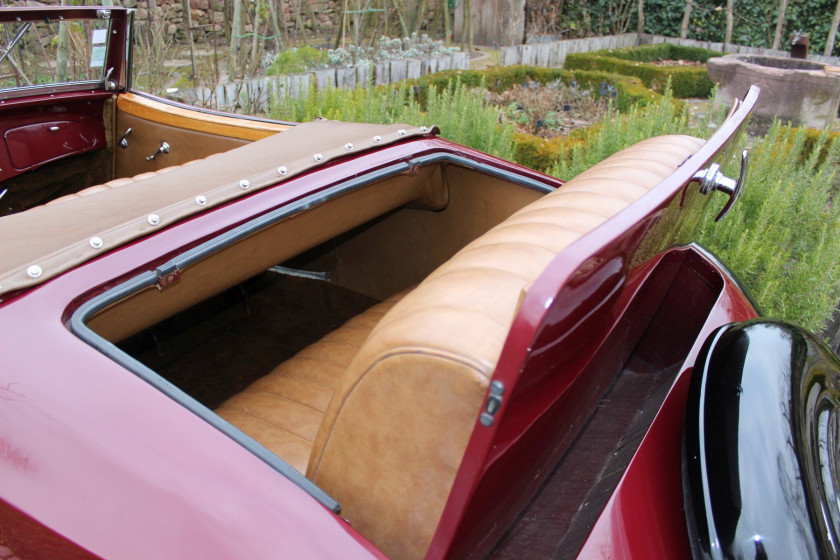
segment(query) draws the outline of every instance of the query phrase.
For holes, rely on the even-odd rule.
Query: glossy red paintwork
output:
[[[0,480],[0,496],[32,518],[99,555],[110,558],[185,557],[230,558],[305,557],[377,557],[379,553],[343,521],[232,440],[71,334],[64,325],[67,318],[86,298],[142,270],[151,270],[175,253],[246,220],[358,174],[434,150],[456,151],[489,163],[501,161],[438,139],[424,139],[400,144],[328,166],[178,224],[101,257],[27,292],[5,295],[0,306],[0,353],[5,357],[0,379],[4,472]],[[50,340],[48,352],[15,352],[15,348],[43,347],[43,340]],[[139,543],[127,550],[125,542]]]
[[[218,558],[374,558],[382,555],[348,524],[230,438],[70,333],[65,324],[74,310],[91,297],[245,221],[357,175],[430,152],[449,151],[557,186],[562,182],[436,138],[412,140],[336,162],[172,226],[99,257],[33,289],[0,296],[0,473],[0,543],[43,552],[45,540],[56,550],[112,558]],[[667,183],[560,255],[529,290],[504,349],[494,379],[506,384],[503,406],[493,427],[475,429],[428,556],[432,557],[483,555],[507,527],[579,430],[615,370],[645,330],[653,303],[637,304],[657,263],[669,258],[703,258],[694,250],[661,253],[682,239],[664,217],[689,211],[700,195],[679,196],[681,186],[721,149],[722,141],[709,143]],[[687,376],[697,348],[686,357],[684,369],[580,554],[584,557],[616,556],[642,558],[684,555],[686,542],[679,477],[679,434]],[[696,344],[716,325],[754,315],[754,310],[722,271],[724,288]],[[123,85],[125,11],[113,10],[118,38],[107,56],[118,85]],[[10,107],[36,103],[49,109],[65,102],[64,94],[45,92],[32,100],[6,99]],[[89,92],[83,103],[99,103],[108,92]],[[735,123],[724,125],[722,137],[734,133]],[[96,8],[79,8],[81,16],[92,17]]]
[[[684,362],[680,373],[669,394],[578,556],[582,559],[690,558],[682,491],[680,459],[683,417],[692,368],[703,342],[718,327],[732,322],[748,320],[757,317],[758,313],[728,273],[715,263],[718,272],[725,283],[721,294]]]
[[[0,105],[0,137],[2,141],[0,152],[0,181],[8,179],[31,169],[58,159],[105,147],[105,129],[102,115],[104,100],[111,95],[94,94],[87,100],[76,95],[71,99],[60,99],[28,104],[22,107],[14,104]],[[59,130],[50,130],[55,126]]]
[[[430,550],[430,556],[481,557],[498,540],[574,439],[635,342],[626,338],[618,345],[612,334],[626,309],[627,293],[622,297],[634,268],[661,250],[688,240],[680,237],[694,235],[693,227],[682,233],[674,225],[697,215],[702,196],[682,188],[697,171],[722,155],[721,150],[742,125],[758,95],[755,91],[731,120],[664,183],[605,224],[568,247],[552,263],[528,291],[504,348],[493,379],[504,383],[505,394],[498,420],[492,427],[476,425]]]

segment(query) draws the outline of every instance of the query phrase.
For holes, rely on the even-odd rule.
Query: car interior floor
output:
[[[166,320],[120,343],[120,348],[183,390],[208,408],[215,408],[232,395],[236,394],[311,343],[318,340],[348,320],[375,304],[377,300],[317,278],[302,277],[273,269],[261,274]]]

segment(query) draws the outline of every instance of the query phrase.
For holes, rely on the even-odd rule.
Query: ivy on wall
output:
[[[619,33],[637,30],[637,0],[595,0],[587,2],[576,2],[569,0],[529,0],[529,35],[560,35],[571,37]],[[790,0],[786,9],[781,48],[787,50],[789,36],[797,30],[809,35],[811,52],[823,54],[833,14],[838,0]],[[733,43],[759,47],[771,47],[779,8],[779,0],[735,0],[733,14]],[[725,0],[691,0],[693,6],[688,31],[688,38],[707,41],[723,42],[726,27]],[[644,0],[645,33],[678,37],[686,4],[685,0]],[[840,56],[840,40],[836,40],[833,55]]]

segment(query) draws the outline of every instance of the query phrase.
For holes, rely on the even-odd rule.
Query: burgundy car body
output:
[[[713,256],[691,242],[692,231],[678,228],[684,216],[698,216],[708,200],[691,180],[700,168],[729,157],[731,146],[758,95],[754,90],[698,154],[647,196],[565,250],[529,290],[513,323],[493,378],[506,386],[493,426],[474,430],[427,557],[543,557],[567,550],[579,551],[579,558],[690,557],[680,473],[680,440],[688,384],[701,344],[717,327],[759,316],[755,308],[729,272]],[[0,543],[21,558],[199,558],[375,558],[384,556],[346,521],[231,438],[67,329],[73,314],[91,298],[238,224],[353,177],[424,156],[450,155],[559,188],[562,182],[442,139],[423,136],[344,158],[230,203],[202,212],[80,264],[42,284],[0,295]],[[108,56],[114,84],[75,91],[17,91],[2,101],[0,120],[7,146],[0,153],[0,180],[7,181],[55,158],[96,149],[105,132],[84,124],[101,114],[103,101],[128,88],[123,49],[131,12],[114,8],[115,33]],[[579,474],[608,464],[613,449],[590,445],[590,434],[621,434],[638,410],[645,407],[650,422],[600,507],[582,524],[574,518],[598,477]],[[615,371],[630,368],[640,375],[667,366],[676,372],[655,402],[598,407]],[[85,143],[64,142],[68,153],[57,154],[46,132],[53,121],[77,123]],[[536,520],[554,520],[541,526],[516,523],[524,510]],[[82,8],[65,15],[91,16]],[[652,381],[641,379],[639,387],[650,389]]]

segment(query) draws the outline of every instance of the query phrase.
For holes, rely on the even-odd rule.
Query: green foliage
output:
[[[321,92],[311,88],[308,98],[298,100],[287,96],[272,102],[271,117],[283,120],[305,122],[320,116],[330,119],[359,122],[382,123],[438,124],[441,128],[443,137],[506,159],[511,159],[513,155],[513,125],[501,121],[498,109],[486,105],[480,90],[474,89],[460,82],[452,81],[443,87],[427,86],[423,107],[419,103],[410,84],[404,82],[398,85],[364,89],[348,90],[330,88]]]
[[[281,75],[305,72],[310,70],[328,67],[328,54],[324,51],[308,46],[284,50],[278,53],[270,67],[266,71],[267,75]]]
[[[579,137],[561,152],[559,159],[550,167],[548,173],[557,177],[569,179],[613,154],[642,140],[655,136],[667,134],[698,134],[693,130],[708,130],[710,122],[722,120],[722,107],[710,111],[692,128],[689,117],[688,106],[675,100],[667,87],[665,93],[659,100],[645,107],[636,107],[624,115],[620,114],[613,110],[608,112],[599,126],[582,130]]]
[[[470,87],[483,87],[494,93],[500,93],[527,82],[534,82],[544,85],[559,80],[569,87],[574,81],[582,87],[593,91],[596,96],[600,96],[599,89],[601,82],[614,86],[617,92],[615,104],[619,111],[626,111],[637,105],[646,105],[660,97],[658,93],[645,87],[639,78],[599,71],[581,70],[570,70],[519,65],[502,67],[493,67],[483,70],[457,70],[441,72],[424,76],[412,83],[421,87],[417,97],[423,105],[425,98],[425,88],[431,85],[440,90],[446,87],[450,81],[456,81]]]
[[[776,123],[751,151],[749,184],[739,201],[725,219],[714,223],[723,201],[712,199],[698,235],[698,241],[719,256],[743,282],[765,314],[795,322],[815,331],[822,330],[840,298],[840,205],[832,203],[836,193],[835,174],[840,164],[840,141],[837,134],[810,130],[785,128]],[[616,152],[648,137],[664,134],[697,134],[697,130],[708,130],[709,123],[722,121],[724,107],[711,110],[692,130],[685,108],[680,109],[667,91],[661,100],[644,108],[637,108],[624,115],[610,111],[600,126],[586,129],[550,169],[550,174],[569,179]],[[730,176],[737,175],[737,166],[726,170]]]
[[[612,73],[638,77],[645,86],[660,93],[664,92],[666,85],[670,78],[673,95],[679,98],[707,97],[711,91],[713,84],[709,78],[705,66],[660,66],[650,62],[658,60],[688,60],[703,62],[714,56],[721,56],[718,52],[689,47],[681,47],[663,43],[655,45],[572,54],[567,55],[563,69],[576,70],[599,70]]]
[[[840,205],[833,203],[835,173],[840,162],[840,141],[823,132],[814,142],[808,142],[808,133],[801,129],[785,129],[777,123],[772,126],[764,140],[751,151],[749,187],[725,219],[717,223],[713,221],[719,204],[708,215],[699,235],[699,241],[723,259],[746,285],[766,315],[794,321],[811,330],[819,331],[824,327],[840,296]]]

